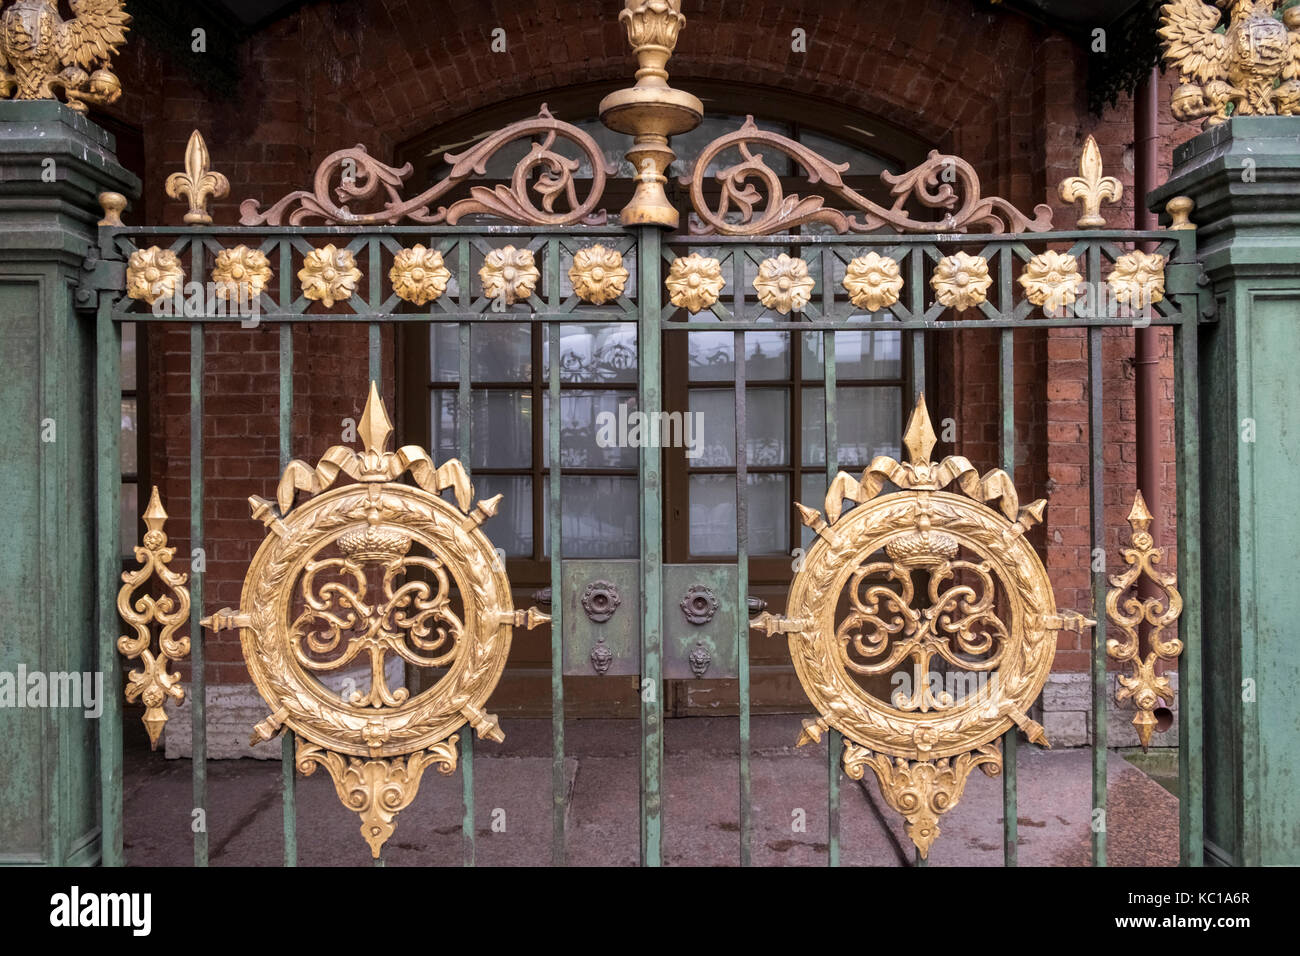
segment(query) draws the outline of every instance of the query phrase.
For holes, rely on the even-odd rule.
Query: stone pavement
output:
[[[737,719],[697,718],[666,721],[664,852],[669,865],[733,865],[739,860]],[[633,865],[638,855],[638,723],[624,720],[572,720],[566,726],[569,789],[568,860],[571,865]],[[799,715],[754,717],[752,738],[753,864],[823,866],[826,861],[826,744],[795,749]],[[503,718],[506,743],[476,742],[477,862],[481,865],[548,865],[550,860],[550,721]],[[1022,865],[1084,865],[1089,858],[1090,750],[1045,751],[1022,743],[1018,764],[1020,857]],[[279,762],[246,760],[210,761],[208,823],[212,865],[279,865],[283,849]],[[192,860],[190,760],[167,760],[132,741],[127,748],[125,804],[126,854],[130,865],[189,865]],[[1111,865],[1177,865],[1177,799],[1114,752],[1109,760],[1109,841]],[[424,776],[417,800],[400,815],[384,856],[389,865],[458,865],[462,859],[460,774],[445,778],[431,769]],[[299,862],[303,865],[367,865],[371,860],[355,814],[342,807],[324,770],[297,781]],[[959,807],[939,820],[942,832],[930,855],[930,865],[1001,865],[1001,780],[973,772]],[[900,818],[883,803],[871,772],[864,787],[841,777],[842,863],[893,867],[911,862],[913,852]],[[493,819],[504,820],[504,832],[493,832]]]

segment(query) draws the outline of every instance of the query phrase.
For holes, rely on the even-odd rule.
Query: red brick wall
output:
[[[112,112],[145,131],[145,200],[128,215],[128,222],[178,224],[184,208],[163,198],[162,181],[179,167],[192,128],[203,130],[216,166],[231,178],[233,195],[213,209],[218,223],[236,223],[238,202],[250,196],[267,203],[309,183],[316,164],[336,148],[364,142],[374,155],[391,162],[396,145],[426,130],[502,101],[596,81],[631,80],[634,67],[617,17],[621,3],[358,0],[349,4],[311,2],[247,40],[238,51],[242,80],[234,97],[222,100],[195,91],[185,67],[140,42],[129,43],[119,65],[127,93]],[[686,0],[687,25],[670,66],[674,84],[688,90],[695,79],[753,83],[759,113],[764,85],[836,102],[902,126],[976,165],[988,194],[1003,195],[1025,209],[1049,200],[1064,227],[1075,220],[1055,199],[1055,183],[1073,172],[1086,134],[1097,135],[1108,170],[1126,183],[1125,203],[1108,211],[1113,225],[1132,224],[1132,116],[1127,102],[1097,120],[1085,111],[1086,50],[1012,13],[977,13],[967,0],[883,0],[869,5],[843,0],[795,3]],[[247,495],[266,492],[278,476],[277,331],[222,328],[207,333],[205,452],[208,563],[206,610],[237,604],[243,573],[260,537],[247,512]],[[1089,607],[1085,338],[1075,332],[1018,332],[1016,361],[1017,479],[1026,498],[1052,492],[1043,542],[1062,607]],[[293,454],[312,461],[339,438],[343,418],[358,416],[366,379],[366,332],[357,326],[296,326]],[[189,330],[174,329],[151,334],[153,472],[173,516],[173,541],[185,549],[189,484]],[[959,450],[983,469],[1000,464],[996,333],[976,331],[958,334],[941,354],[940,384],[959,413]],[[1132,494],[1135,456],[1131,332],[1106,333],[1107,518],[1112,556]],[[236,639],[208,641],[212,681],[244,680]],[[1087,654],[1063,645],[1059,668],[1082,669]],[[1173,488],[1172,409],[1166,409],[1170,432],[1161,448]],[[507,53],[490,53],[491,30],[506,29]],[[1173,494],[1168,494],[1160,524],[1171,541]],[[806,30],[807,53],[791,51],[793,29]],[[385,344],[385,381],[393,382],[392,339]],[[1165,129],[1167,151],[1187,130]]]

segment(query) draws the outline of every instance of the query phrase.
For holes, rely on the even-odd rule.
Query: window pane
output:
[[[562,553],[564,557],[583,558],[601,557],[616,558],[633,558],[639,555],[639,520],[637,479],[633,477],[561,476]],[[544,546],[546,555],[550,553],[549,510],[549,477],[543,490]]]
[[[121,388],[125,391],[134,391],[137,387],[137,340],[136,336],[137,328],[135,323],[123,323],[121,327]]]
[[[475,500],[487,500],[499,493],[504,495],[496,515],[487,521],[484,528],[494,546],[503,549],[508,557],[532,557],[534,544],[532,521],[532,479],[524,476],[496,476],[485,474],[474,476]]]
[[[607,324],[567,325],[561,327],[560,356],[562,381],[581,383],[635,383],[637,379],[637,346],[635,325],[629,323]],[[550,334],[543,331],[543,375],[549,375]]]
[[[828,484],[824,472],[804,472],[801,478],[801,490],[799,500],[801,504],[823,512]],[[800,546],[806,551],[811,548],[817,537],[816,531],[800,523]]]
[[[563,468],[637,468],[639,445],[628,444],[628,439],[638,439],[632,432],[635,421],[631,416],[637,407],[636,393],[605,391],[566,391],[561,393],[561,464]],[[543,466],[549,467],[550,394],[543,393]],[[641,441],[646,438],[641,428]]]
[[[836,389],[838,404],[836,420],[839,451],[840,468],[863,468],[878,454],[898,458],[901,438],[901,390],[895,387],[860,388],[847,387]],[[825,391],[821,388],[804,388],[803,393],[803,464],[807,466],[825,466]]]
[[[532,465],[532,418],[531,395],[521,391],[507,390],[476,390],[471,393],[471,417],[470,468],[526,468]],[[456,392],[448,389],[433,390],[431,416],[434,447],[438,461],[459,457],[458,438],[459,417]]]
[[[789,463],[790,417],[788,392],[782,388],[747,389],[746,425],[747,429],[746,453],[748,464],[758,466],[781,466]],[[735,391],[727,389],[691,389],[689,405],[699,436],[701,454],[690,462],[695,467],[725,467],[735,465]]]
[[[532,374],[530,326],[525,325],[500,323],[496,324],[476,324],[471,329],[471,352],[470,369],[472,381],[530,381]],[[431,380],[437,382],[458,382],[460,378],[459,357],[459,326],[448,324],[438,324],[431,327]]]
[[[735,382],[734,335],[731,331],[705,332],[689,332],[689,375],[691,381],[708,382],[718,381]],[[789,334],[781,332],[746,332],[745,338],[746,380],[779,380],[788,378],[790,373]]]
[[[878,157],[860,149],[833,138],[805,130],[801,130],[798,138],[800,142],[835,163],[849,162],[849,168],[843,175],[877,175],[891,167]]]
[[[694,557],[735,555],[736,551],[736,480],[734,476],[716,475],[693,475],[690,480],[690,553]],[[789,496],[789,477],[785,475],[751,474],[748,478],[748,516],[749,554],[787,554],[791,504]]]
[[[898,379],[902,377],[902,347],[901,330],[881,330],[877,331],[847,331],[835,333],[836,377],[843,380],[879,380]],[[804,333],[804,347],[802,365],[804,378],[824,378],[824,353],[822,332]]]
[[[140,539],[139,516],[138,487],[135,482],[123,482],[120,492],[120,546],[123,557],[133,557],[134,548]]]
[[[134,475],[138,469],[138,404],[135,398],[123,398],[121,404],[120,468],[123,474]]]

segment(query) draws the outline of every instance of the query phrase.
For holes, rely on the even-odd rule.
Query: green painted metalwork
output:
[[[664,676],[666,680],[680,680],[737,678],[737,635],[742,624],[748,626],[743,604],[732,599],[739,591],[738,564],[663,565]],[[694,624],[680,605],[692,594],[691,588],[707,588],[717,604],[708,621]],[[690,656],[699,649],[703,649],[710,659],[702,673],[696,674]]]
[[[662,763],[663,757],[662,648],[662,590],[661,569],[663,554],[662,519],[662,483],[660,451],[645,444],[640,450],[640,536],[642,552],[642,582],[641,605],[643,610],[641,696],[642,743],[641,834],[643,865],[658,866],[662,864]],[[638,370],[638,408],[652,418],[662,411],[660,308],[659,300],[661,292],[660,233],[655,227],[641,227],[638,254],[640,308],[638,328],[639,365]]]
[[[550,472],[548,517],[551,547],[550,564],[552,602],[551,611],[552,778],[552,864],[559,866],[565,865],[567,850],[566,824],[567,802],[567,779],[565,766],[564,677],[564,628],[567,617],[563,596],[563,545],[561,499],[561,405],[560,326],[554,324],[549,327],[548,378],[550,426],[548,435]]]
[[[999,331],[999,390],[1001,467],[1014,481],[1016,468],[1015,409],[1014,330],[1009,328]],[[1010,867],[1018,866],[1018,752],[1019,744],[1018,729],[1013,727],[1002,736],[1003,764],[1002,778],[1003,800],[1003,845],[1004,865]],[[1007,301],[1010,294],[1009,258],[1002,257],[1000,272],[1002,301]]]
[[[468,475],[472,477],[471,454],[472,393],[471,388],[471,325],[463,320],[458,326],[458,346],[459,378],[457,394],[458,456]],[[475,795],[474,778],[474,744],[472,728],[466,725],[460,735],[460,762],[462,785],[462,844],[463,866],[474,866],[476,861]],[[377,368],[378,324],[371,324],[372,369]]]
[[[295,771],[296,763],[296,749],[295,734],[286,728],[281,736],[281,783],[282,805],[283,857],[285,867],[295,867],[298,859],[296,817],[297,812]],[[279,328],[279,417],[278,424],[280,469],[284,469],[292,458],[292,424],[294,397],[293,382],[293,330],[291,325],[285,324]],[[289,294],[290,272],[281,271],[281,294],[286,298]]]
[[[1092,564],[1093,617],[1096,621],[1092,634],[1090,677],[1092,714],[1091,831],[1092,866],[1107,866],[1108,734],[1107,718],[1109,702],[1107,686],[1106,619],[1105,603],[1108,585],[1105,569],[1106,542],[1103,453],[1104,407],[1102,364],[1102,329],[1088,329],[1090,486],[1090,529]],[[1097,256],[1095,249],[1089,256]]]
[[[824,414],[826,469],[828,485],[839,471],[838,413],[836,340],[834,332],[823,331],[821,335],[823,351],[823,387],[825,391]],[[839,867],[841,860],[841,824],[840,803],[841,763],[843,751],[843,739],[839,731],[832,729],[828,732],[827,774],[828,850],[828,866]],[[823,278],[829,274],[829,256],[822,254]],[[831,297],[833,293],[830,283],[823,281],[824,296]],[[833,303],[833,298],[827,298],[827,312]]]
[[[208,805],[207,764],[206,656],[201,623],[204,604],[204,572],[196,571],[191,561],[190,589],[191,607],[190,620],[192,677],[190,690],[192,787],[194,806],[203,810],[206,824],[194,834],[194,864],[200,867],[208,865],[208,833],[206,818]],[[203,442],[205,342],[203,325],[192,325],[190,331],[190,545],[192,555],[205,547],[203,506],[205,499],[204,493]]]

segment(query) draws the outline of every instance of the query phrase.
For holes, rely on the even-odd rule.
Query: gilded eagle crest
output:
[[[1170,105],[1175,116],[1182,121],[1204,120],[1207,127],[1225,122],[1232,115],[1300,115],[1300,7],[1289,7],[1278,20],[1275,0],[1216,0],[1216,6],[1196,0],[1174,0],[1162,5],[1160,34],[1166,62],[1180,70],[1183,85],[1175,91]],[[1223,10],[1228,12],[1228,22],[1223,22]]]
[[[56,91],[62,91],[70,108],[85,113],[90,105],[114,103],[121,95],[121,83],[109,67],[109,60],[125,41],[131,17],[125,12],[125,0],[68,0],[73,17],[65,20],[59,11],[57,0],[16,0],[9,6],[0,0],[0,97],[33,100],[57,98]]]

